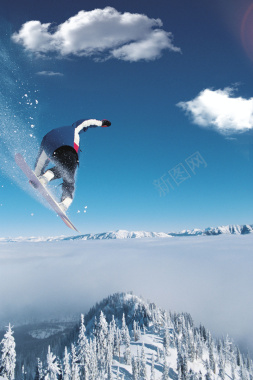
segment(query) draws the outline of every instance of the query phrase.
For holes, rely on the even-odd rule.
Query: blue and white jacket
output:
[[[42,175],[45,168],[47,166],[55,151],[57,149],[63,146],[70,146],[76,151],[77,155],[79,154],[80,134],[83,132],[87,132],[88,128],[101,127],[103,121],[94,119],[82,119],[77,121],[70,126],[66,126],[57,128],[52,130],[45,135],[42,141],[39,153],[35,165],[35,169],[34,171],[37,177],[38,176]]]

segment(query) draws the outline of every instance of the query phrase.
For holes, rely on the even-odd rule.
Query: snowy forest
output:
[[[82,315],[78,326],[66,338],[53,346],[48,346],[47,351],[32,364],[27,362],[22,353],[16,354],[14,330],[10,323],[1,342],[1,378],[10,380],[15,379],[58,380],[101,380],[105,379],[164,380],[168,379],[191,380],[235,379],[249,380],[253,379],[253,363],[249,356],[244,355],[228,336],[218,339],[214,339],[209,331],[202,325],[195,327],[191,316],[186,313],[173,313],[162,310],[153,303],[147,303],[142,299],[130,293],[117,293],[107,298],[92,308],[86,316]]]

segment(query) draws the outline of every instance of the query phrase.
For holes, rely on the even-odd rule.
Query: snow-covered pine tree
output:
[[[74,344],[72,344],[71,347],[71,380],[78,380],[80,379],[79,375],[78,360],[76,353],[76,349]]]
[[[234,361],[231,361],[231,380],[235,380],[236,379],[235,372],[235,365]]]
[[[90,342],[90,346],[91,348],[90,353],[91,351],[90,362],[90,374],[91,380],[97,380],[98,378],[98,371],[97,356],[97,352],[96,350],[97,346],[96,341],[96,337],[94,337],[93,341]]]
[[[26,374],[28,373],[26,373],[24,365],[22,365],[21,374],[21,380],[26,380]]]
[[[106,360],[107,348],[108,328],[108,324],[105,317],[103,312],[101,310],[100,317],[97,327],[97,346],[98,364],[98,368],[101,374],[102,377],[106,371]]]
[[[116,351],[116,331],[117,329],[115,320],[114,315],[112,315],[112,319],[109,325],[108,334],[108,340],[112,346],[112,350],[113,354],[114,355]]]
[[[117,375],[116,380],[120,380],[120,374],[119,367],[118,365],[117,373],[116,377]]]
[[[218,374],[221,379],[221,380],[225,380],[225,365],[223,360],[223,356],[221,354],[220,356],[218,365],[219,367],[219,372]]]
[[[63,362],[63,380],[69,380],[71,379],[71,375],[70,358],[70,354],[68,352],[67,347],[65,347]]]
[[[147,380],[147,376],[146,363],[146,357],[144,347],[144,342],[142,345],[141,355],[140,364],[140,380]]]
[[[94,319],[93,330],[93,336],[97,338],[97,331],[98,333],[97,326],[97,319],[95,315]]]
[[[113,343],[111,339],[110,340],[108,335],[107,351],[106,352],[106,366],[107,376],[108,380],[111,379],[112,379],[112,372],[113,354]]]
[[[154,354],[152,354],[151,369],[151,371],[150,380],[155,380],[155,361]]]
[[[189,327],[188,332],[188,345],[187,349],[188,359],[192,362],[194,361],[196,354],[197,349],[196,348],[196,344],[194,340],[194,335],[191,327]]]
[[[112,315],[112,319],[109,325],[109,328],[112,334],[114,334],[116,330],[116,324],[114,315]]]
[[[9,324],[8,328],[1,342],[2,349],[1,368],[1,375],[6,377],[9,380],[10,380],[14,379],[15,375],[16,357],[15,345],[15,341],[13,335],[13,331],[10,324]]]
[[[138,380],[139,376],[138,372],[138,368],[137,364],[136,359],[133,355],[132,357],[131,363],[132,365],[132,370],[133,380]]]
[[[47,361],[47,366],[45,380],[57,380],[59,373],[60,373],[59,364],[56,359],[56,356],[51,352],[50,345],[48,346]]]
[[[237,366],[241,366],[242,362],[241,354],[238,347],[237,346],[236,355],[236,360]]]
[[[224,353],[225,353],[224,357],[225,359],[225,363],[229,360],[230,360],[231,349],[232,347],[232,342],[228,335],[227,334],[224,344]]]
[[[164,362],[163,369],[162,380],[168,380],[169,378],[169,369],[166,358],[166,354],[164,350]]]
[[[195,337],[196,347],[195,356],[197,360],[199,358],[202,359],[203,353],[203,342],[200,335],[198,331],[197,331]]]
[[[160,350],[158,346],[157,349],[157,357],[156,362],[159,363],[160,363]]]
[[[209,364],[210,368],[213,372],[215,375],[216,371],[216,367],[213,351],[214,347],[213,346],[213,342],[211,342],[209,346]]]
[[[182,376],[182,369],[183,363],[183,359],[182,355],[181,350],[178,350],[177,353],[177,367],[178,375],[178,379],[181,380]]]
[[[130,365],[131,361],[131,356],[130,341],[130,337],[128,329],[128,328],[126,325],[125,332],[125,346],[124,359],[126,364],[129,365]]]
[[[126,326],[125,315],[123,312],[122,319],[121,336],[121,339],[123,344],[125,344],[126,335],[125,337],[126,331]]]
[[[34,380],[42,380],[43,378],[43,369],[41,360],[38,357],[37,362],[36,371]]]
[[[133,322],[133,333],[134,341],[136,342],[138,340],[137,335],[137,325],[135,319]]]
[[[183,355],[182,370],[182,380],[187,380],[188,378],[188,364],[187,355],[185,354]]]
[[[85,315],[81,314],[81,320],[77,344],[77,355],[79,366],[79,373],[82,379],[84,380],[88,379],[89,365],[90,356],[88,340],[85,334],[86,330],[84,323],[84,316]]]
[[[114,346],[114,355],[118,356],[118,360],[120,361],[121,353],[120,349],[121,345],[121,332],[118,327],[117,329],[116,327],[116,332]]]
[[[205,375],[205,380],[212,380],[211,370],[209,369],[208,369]]]
[[[163,345],[166,355],[170,354],[169,353],[170,341],[170,337],[167,325],[165,327],[163,342]]]
[[[239,376],[240,380],[247,380],[249,379],[247,375],[246,370],[243,364],[241,364],[239,371]]]

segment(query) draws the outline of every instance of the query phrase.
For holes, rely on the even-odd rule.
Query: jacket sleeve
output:
[[[89,119],[87,120],[80,120],[73,124],[77,133],[79,133],[83,130],[87,130],[89,128],[101,127],[102,126],[102,122],[101,120],[93,119]]]

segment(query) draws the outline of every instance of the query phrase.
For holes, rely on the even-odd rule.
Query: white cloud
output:
[[[43,24],[39,21],[31,21],[24,23],[18,33],[14,33],[12,37],[13,41],[22,45],[29,51],[42,55],[55,53],[63,57],[70,55],[83,56],[92,56],[97,59],[115,58],[127,61],[149,60],[153,60],[157,58],[161,55],[162,50],[167,49],[176,52],[180,52],[180,48],[175,47],[172,41],[173,37],[172,34],[161,29],[163,22],[159,19],[151,19],[145,15],[141,14],[133,14],[128,12],[122,13],[111,7],[107,7],[103,9],[95,9],[91,11],[81,11],[53,29],[50,23]]]
[[[63,74],[59,72],[47,71],[43,71],[35,73],[38,75],[47,76],[63,76]]]
[[[234,97],[234,89],[230,87],[217,90],[205,89],[194,99],[187,102],[181,102],[177,104],[180,107],[188,114],[192,117],[194,123],[203,127],[210,127],[215,129],[219,132],[226,135],[245,132],[253,129],[253,98],[246,99],[241,97]]]

